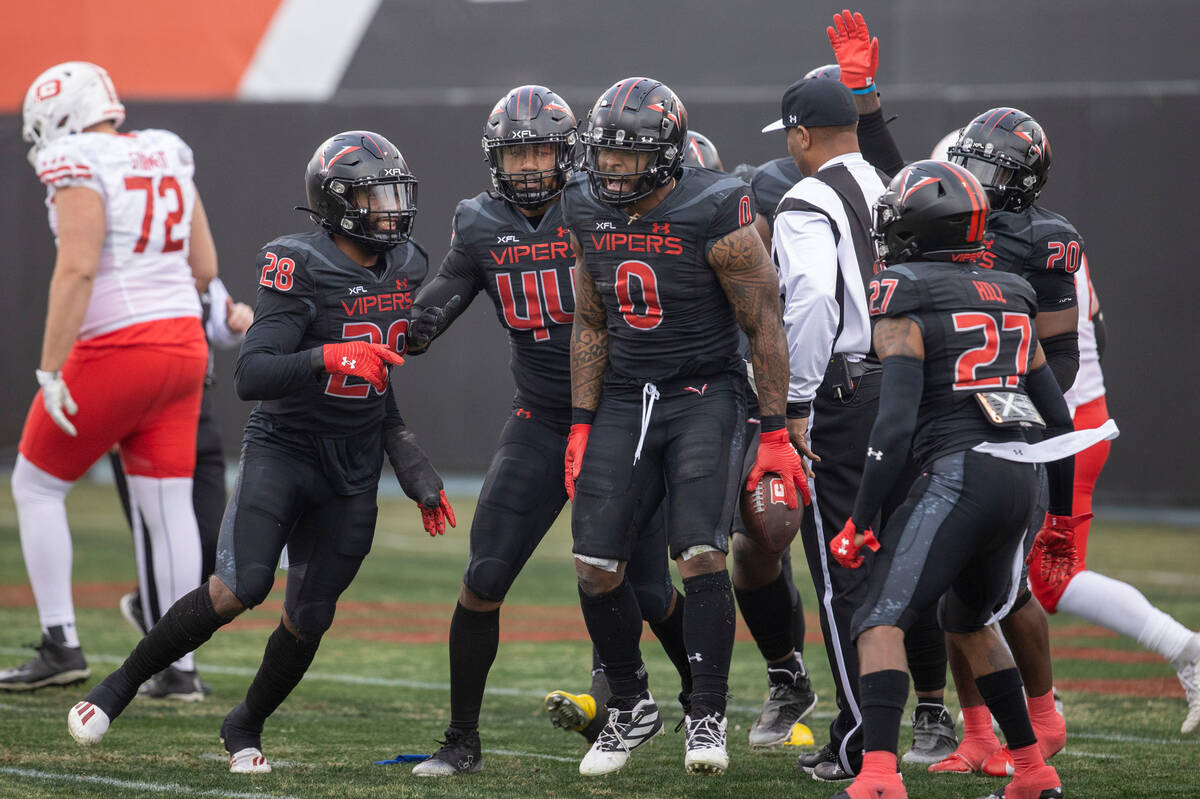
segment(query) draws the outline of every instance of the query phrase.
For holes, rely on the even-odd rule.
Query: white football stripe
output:
[[[95,775],[77,775],[9,767],[0,767],[0,774],[45,781],[87,783],[114,788],[176,795],[226,797],[233,799],[297,799],[292,796],[251,792],[239,792],[222,789],[206,789],[194,788],[173,782],[163,783],[119,779]]]

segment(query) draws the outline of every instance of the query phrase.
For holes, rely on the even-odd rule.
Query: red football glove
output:
[[[423,526],[432,538],[444,534],[446,523],[453,529],[456,525],[456,520],[454,512],[443,490],[440,494],[439,504],[431,508],[419,503],[418,504],[421,513]]]
[[[1074,540],[1074,531],[1079,524],[1091,518],[1094,514],[1089,513],[1071,517],[1058,516],[1047,514],[1044,522],[1035,539],[1034,547],[1029,556],[1029,562],[1038,561],[1039,576],[1044,583],[1054,586],[1070,577],[1077,563],[1078,556]]]
[[[579,475],[591,428],[591,424],[581,423],[571,424],[565,455],[565,487],[569,499],[573,501],[574,496],[575,482]]]
[[[786,428],[773,431],[760,433],[759,445],[755,463],[750,472],[746,487],[746,491],[753,491],[765,473],[778,473],[783,480],[785,503],[789,509],[797,508],[796,490],[798,488],[805,507],[811,504],[809,488],[800,458],[790,440]]]
[[[874,78],[878,68],[878,38],[871,38],[862,14],[843,10],[840,15],[836,13],[833,18],[834,26],[827,27],[827,34],[841,71],[841,81],[853,91],[863,90],[874,85]]]
[[[869,527],[863,532],[858,532],[852,519],[848,519],[843,528],[830,542],[830,550],[837,563],[844,568],[855,569],[862,565],[864,558],[858,554],[863,545],[872,551],[879,551],[880,543]],[[857,540],[859,536],[863,537],[861,543]]]
[[[322,353],[325,371],[330,374],[350,375],[365,379],[380,392],[386,391],[389,377],[387,364],[400,365],[404,363],[404,359],[393,350],[386,346],[362,341],[350,341],[333,344],[327,344],[322,347]]]

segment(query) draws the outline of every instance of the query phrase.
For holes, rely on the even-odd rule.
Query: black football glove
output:
[[[442,495],[443,483],[439,475],[430,462],[427,456],[416,442],[415,436],[402,425],[398,425],[385,432],[385,449],[400,485],[407,496],[426,508],[437,508],[440,504]]]
[[[462,303],[462,295],[455,295],[441,307],[433,306],[422,308],[418,314],[410,320],[409,326],[406,334],[408,351],[413,352],[420,352],[425,350],[435,337],[441,334]]]

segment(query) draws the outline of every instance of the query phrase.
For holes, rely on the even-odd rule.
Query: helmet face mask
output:
[[[1044,187],[1051,159],[1049,142],[1042,127],[1030,115],[1013,108],[997,108],[979,115],[963,129],[957,142],[949,147],[948,155],[951,162],[964,167],[977,177],[987,191],[993,210],[1021,211],[1034,203]]]
[[[417,179],[411,174],[400,151],[384,137],[367,131],[349,131],[330,138],[317,149],[306,170],[306,192],[310,210],[315,220],[330,233],[351,239],[369,252],[386,252],[410,237],[417,209]]]
[[[583,140],[585,150],[583,163],[594,198],[617,208],[635,203],[669,182],[680,172],[687,131],[687,113],[682,103],[669,87],[648,78],[628,78],[614,85],[599,98],[591,110]]]
[[[45,71],[34,80],[27,91],[24,102],[22,135],[24,140],[32,145],[28,155],[29,163],[34,163],[38,152],[51,142],[68,135],[76,134],[95,124],[110,120],[117,128],[124,122],[125,112],[108,74],[101,66],[87,62],[78,61],[58,64]]]
[[[527,85],[510,90],[496,105],[485,124],[482,146],[485,159],[489,165],[494,191],[502,198],[522,208],[538,208],[553,200],[562,192],[574,168],[577,137],[577,121],[568,104],[552,91],[543,86]]]
[[[963,167],[942,161],[928,160],[913,163],[899,173],[874,205],[872,238],[875,250],[877,270],[911,260],[931,260],[973,263],[982,256],[989,208],[985,192],[977,179]]]

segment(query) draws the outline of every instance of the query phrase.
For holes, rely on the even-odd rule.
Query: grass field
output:
[[[267,603],[218,633],[198,654],[201,673],[215,691],[204,703],[178,704],[136,699],[99,747],[79,748],[65,732],[65,711],[86,691],[80,687],[0,696],[0,797],[180,796],[283,797],[700,797],[719,796],[826,797],[840,790],[794,771],[795,750],[769,754],[749,753],[745,736],[765,692],[765,674],[757,651],[740,626],[731,679],[730,734],[732,769],[721,779],[690,778],[682,771],[683,736],[669,733],[636,754],[623,772],[606,779],[583,779],[576,770],[585,747],[582,737],[553,729],[541,714],[541,697],[552,689],[586,690],[590,660],[570,563],[567,519],[560,520],[515,587],[502,614],[502,641],[481,719],[486,770],[479,775],[447,781],[417,781],[405,765],[373,765],[398,754],[433,751],[448,718],[447,628],[465,558],[472,501],[456,501],[461,528],[436,541],[425,535],[410,501],[384,500],[374,550],[347,595],[307,678],[267,724],[263,745],[276,771],[259,776],[229,775],[217,732],[223,715],[242,698],[281,607],[281,581]],[[1070,797],[1200,797],[1200,739],[1177,734],[1186,708],[1173,669],[1134,643],[1069,617],[1052,618],[1057,683],[1066,702],[1070,742],[1055,761]],[[116,609],[119,596],[134,585],[130,538],[111,487],[82,483],[68,501],[74,532],[76,600],[81,637],[96,681],[119,663],[137,640]],[[1200,531],[1160,527],[1094,525],[1089,565],[1135,584],[1156,604],[1193,628],[1200,626]],[[36,614],[25,576],[10,493],[0,489],[0,666],[16,665],[32,654],[21,646],[38,638]],[[999,787],[998,779],[930,775],[907,767],[904,776],[911,797],[977,797]],[[811,723],[819,744],[833,709],[831,676],[818,638],[810,634],[806,656],[821,700]],[[673,671],[651,635],[642,644],[670,729],[679,713]],[[815,608],[810,583],[801,580],[807,609]]]

